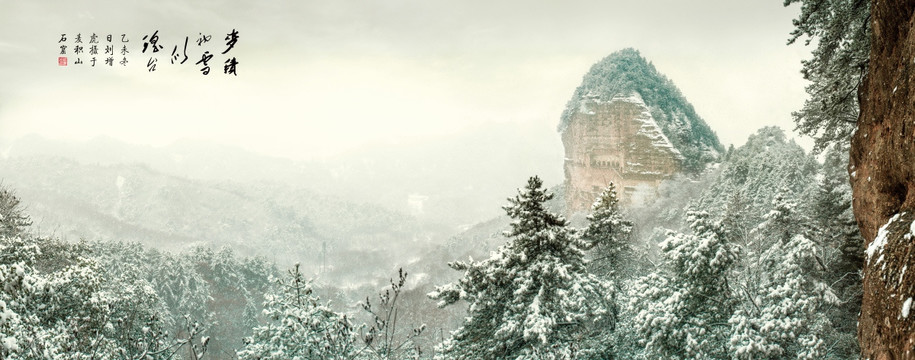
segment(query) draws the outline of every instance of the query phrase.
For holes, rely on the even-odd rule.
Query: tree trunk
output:
[[[861,108],[857,130],[852,139],[849,170],[854,196],[853,205],[858,224],[869,250],[865,260],[862,304],[858,332],[863,359],[915,359],[915,313],[911,298],[915,295],[915,239],[911,234],[911,224],[915,216],[915,35],[914,0],[871,0],[871,17],[872,35],[868,75],[858,91]]]

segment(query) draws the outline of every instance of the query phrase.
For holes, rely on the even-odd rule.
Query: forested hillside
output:
[[[363,257],[348,264],[348,288],[324,274],[312,283],[300,264],[280,266],[293,269],[281,276],[269,258],[240,258],[225,244],[242,249],[247,241],[273,245],[272,252],[315,256],[319,237],[298,239],[299,234],[337,233],[365,249],[380,239],[358,234],[396,237],[403,220],[375,223],[356,208],[341,207],[304,192],[284,191],[282,187],[247,187],[229,184],[200,184],[184,179],[160,176],[143,167],[91,167],[93,177],[77,173],[81,168],[61,159],[36,185],[55,177],[109,180],[110,193],[81,192],[76,180],[55,196],[68,196],[84,204],[97,203],[85,219],[105,216],[133,221],[168,234],[182,234],[189,227],[205,228],[210,220],[228,227],[233,214],[247,215],[249,231],[214,229],[203,241],[174,253],[123,241],[116,232],[97,232],[105,237],[78,242],[63,242],[47,231],[38,234],[11,191],[3,191],[5,291],[4,350],[9,357],[29,358],[40,351],[55,354],[106,354],[102,358],[149,352],[156,358],[195,358],[205,351],[208,358],[337,358],[475,357],[484,359],[511,358],[789,358],[848,359],[856,357],[855,319],[860,303],[861,240],[854,228],[842,148],[829,149],[821,164],[776,128],[762,128],[742,146],[728,150],[724,161],[698,176],[672,179],[661,186],[657,200],[643,208],[621,209],[612,183],[600,196],[587,219],[570,223],[553,212],[563,204],[533,176],[504,209],[509,217],[486,222],[437,246],[410,250],[386,239],[372,249],[389,257]],[[158,218],[155,205],[164,201],[179,201],[171,206],[201,207],[181,218]],[[237,210],[206,206],[211,198],[239,203]],[[305,224],[296,232],[269,231],[271,224]],[[144,208],[131,198],[147,199],[157,197]],[[378,277],[393,277],[386,290]],[[462,260],[473,253],[485,259]],[[160,232],[141,233],[153,240]],[[331,224],[334,218],[353,222]]]

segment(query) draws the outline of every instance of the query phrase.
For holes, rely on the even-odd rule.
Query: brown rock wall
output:
[[[915,295],[915,257],[912,253],[915,248],[915,240],[910,235],[915,206],[915,30],[915,1],[895,0],[872,0],[871,5],[872,36],[868,76],[858,91],[861,108],[857,130],[852,139],[849,169],[854,196],[853,205],[858,224],[870,251],[874,254],[864,267],[863,297],[858,333],[864,359],[915,359],[913,348],[915,344],[915,313],[902,316],[905,301]],[[884,236],[878,236],[880,228],[886,224]],[[890,223],[886,225],[896,214],[903,214]]]

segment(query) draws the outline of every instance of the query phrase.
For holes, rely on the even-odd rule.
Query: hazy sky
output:
[[[785,44],[798,8],[783,8],[781,0],[507,1],[480,0],[278,1],[70,1],[0,0],[0,136],[8,139],[35,132],[52,138],[87,139],[103,134],[135,143],[163,145],[184,137],[237,145],[264,153],[304,159],[331,154],[366,144],[389,143],[449,135],[489,122],[515,122],[554,130],[564,107],[589,66],[620,48],[635,47],[673,81],[725,144],[742,144],[750,133],[767,124],[793,129],[790,112],[799,108],[805,97],[799,64],[811,48]],[[76,66],[58,67],[60,35],[66,32],[71,52],[75,35],[81,33],[86,43],[91,33],[114,34],[119,49],[120,34],[128,33],[128,66]],[[148,54],[141,54],[141,36],[157,31],[164,48],[158,55],[156,72],[147,72]],[[202,76],[196,63],[201,52],[194,41],[200,33],[214,35],[207,49],[215,53],[209,76]],[[237,77],[223,75],[225,35],[236,28],[241,38],[229,54],[238,59]],[[182,66],[168,63],[172,47],[183,42],[190,36],[189,61]]]

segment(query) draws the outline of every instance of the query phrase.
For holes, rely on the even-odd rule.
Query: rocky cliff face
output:
[[[912,309],[915,292],[915,193],[915,30],[915,2],[904,0],[871,0],[872,36],[868,77],[858,91],[861,109],[857,130],[852,139],[849,170],[854,196],[854,211],[863,236],[868,245],[865,262],[862,306],[859,321],[859,338],[862,349],[862,358],[879,359],[915,359],[915,314]]]
[[[716,160],[723,149],[717,138],[673,84],[633,49],[625,49],[612,54],[592,67],[568,104],[559,127],[565,149],[565,184],[567,213],[587,211],[599,193],[611,181],[616,184],[624,203],[640,203],[653,196],[660,181],[680,172],[699,172],[709,162]]]
[[[616,97],[604,102],[592,94],[581,97],[578,109],[572,114],[569,125],[561,135],[565,148],[565,164],[567,209],[571,212],[587,211],[600,192],[611,180],[621,191],[621,197],[628,203],[641,203],[653,194],[660,181],[681,171],[683,157],[663,133],[641,97],[637,93],[627,97]]]

